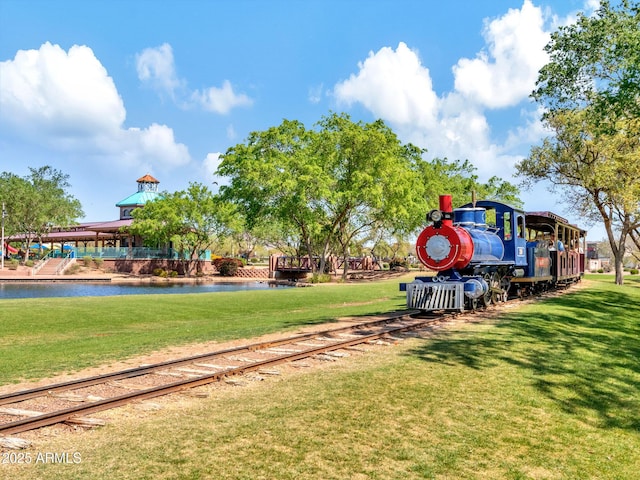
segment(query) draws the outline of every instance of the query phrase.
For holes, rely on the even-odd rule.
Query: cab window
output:
[[[517,235],[520,239],[525,237],[524,218],[525,217],[519,216],[517,218]]]
[[[511,212],[504,212],[503,219],[503,223],[504,241],[508,241],[512,239],[512,231],[511,216]]]

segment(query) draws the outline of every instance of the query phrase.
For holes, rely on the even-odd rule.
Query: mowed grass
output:
[[[41,452],[80,453],[80,464],[0,465],[0,478],[65,479],[412,479],[640,479],[640,281],[630,278],[624,287],[613,286],[611,277],[593,276],[586,287],[541,302],[508,308],[498,320],[459,324],[440,330],[428,338],[407,340],[393,347],[382,347],[374,353],[359,354],[323,368],[237,387],[211,390],[210,398],[174,401],[152,415],[136,419],[134,407],[107,426],[88,433],[41,440],[29,451],[34,459]]]
[[[155,295],[128,295],[115,297],[89,297],[0,300],[0,385],[27,379],[37,379],[150,352],[164,347],[199,342],[249,338],[276,331],[290,331],[301,326],[335,321],[337,317],[375,314],[404,308],[404,297],[398,288],[398,279],[362,284],[324,285],[312,288],[299,288],[203,294]]]

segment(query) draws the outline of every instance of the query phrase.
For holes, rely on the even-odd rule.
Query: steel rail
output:
[[[297,360],[330,351],[340,349],[374,340],[393,333],[398,333],[418,329],[434,322],[439,319],[425,319],[419,320],[413,319],[413,324],[394,327],[387,327],[376,333],[365,334],[358,338],[354,338],[294,353],[280,355],[274,358],[258,361],[248,365],[233,368],[189,379],[181,380],[168,384],[137,391],[126,394],[40,415],[35,417],[31,417],[0,425],[0,434],[9,435],[47,426],[66,421],[76,416],[93,413],[106,410],[127,404],[134,400],[143,400],[173,393],[218,381],[223,378],[257,370],[263,367]],[[300,337],[308,337],[306,335],[291,337],[299,341]],[[314,336],[322,335],[318,331]],[[384,323],[383,321],[373,323]]]
[[[27,390],[18,391],[0,395],[0,405],[20,402],[54,392],[59,392],[82,388],[102,383],[145,375],[159,370],[191,363],[204,359],[217,357],[229,354],[236,354],[242,352],[260,350],[279,345],[307,339],[322,335],[330,335],[344,331],[373,326],[403,319],[409,319],[412,312],[405,312],[388,313],[384,318],[373,321],[331,329],[292,336],[280,339],[235,347],[231,348],[168,361],[119,371],[115,372],[48,385]]]

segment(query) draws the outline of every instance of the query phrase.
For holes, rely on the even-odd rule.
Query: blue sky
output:
[[[536,106],[527,98],[546,59],[543,49],[553,29],[573,21],[578,11],[592,13],[596,0],[451,0],[447,2],[412,0],[324,1],[258,0],[136,0],[89,1],[53,0],[0,0],[0,170],[26,175],[29,167],[51,165],[70,175],[71,193],[82,202],[88,222],[117,219],[116,203],[136,190],[135,180],[148,172],[158,179],[162,190],[184,189],[191,180],[213,185],[218,156],[250,134],[280,124],[283,119],[299,120],[309,127],[332,111],[349,113],[353,119],[369,122],[381,117],[403,140],[428,149],[428,156],[472,161],[482,181],[495,174],[515,183],[513,166],[544,136]],[[551,209],[584,226],[541,186],[523,194],[527,210]],[[602,239],[602,229],[590,228],[590,239]]]

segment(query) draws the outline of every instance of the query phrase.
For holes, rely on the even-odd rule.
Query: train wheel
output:
[[[511,282],[510,278],[506,277],[502,277],[500,280],[499,284],[499,288],[502,290],[501,295],[502,299],[500,300],[505,303],[508,299],[508,293],[511,287]]]
[[[483,276],[488,286],[488,290],[480,299],[481,304],[485,307],[489,306],[492,302],[493,298],[493,293],[494,283],[497,276],[495,273],[491,274],[487,273],[483,275]]]
[[[502,280],[499,274],[496,272],[491,275],[489,285],[489,289],[491,296],[491,301],[496,304],[504,301],[504,293],[501,287]]]
[[[477,310],[478,306],[478,299],[472,298],[468,298],[466,302],[466,308],[471,311],[473,311]]]

